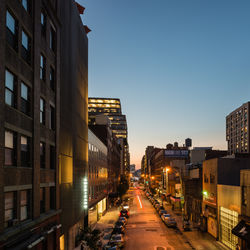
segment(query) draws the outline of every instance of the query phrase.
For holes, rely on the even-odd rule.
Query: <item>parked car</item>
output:
[[[177,225],[176,220],[174,218],[170,217],[169,218],[165,220],[165,224],[169,227],[176,227]]]
[[[156,210],[160,207],[160,204],[158,203],[156,204],[154,205],[156,206],[154,206]]]
[[[120,212],[120,217],[124,217],[128,218],[129,217],[129,213],[128,210],[124,209],[123,208]]]
[[[124,203],[122,206],[122,210],[123,209],[129,210],[129,204],[128,203]]]
[[[118,221],[123,221],[126,225],[127,223],[127,218],[125,217],[119,217]]]
[[[164,223],[165,221],[166,220],[170,217],[172,216],[169,214],[163,214],[162,213],[161,218]]]
[[[116,235],[112,235],[110,242],[111,245],[114,244],[121,248],[124,247],[125,243],[125,242],[124,238],[122,234],[114,234]]]
[[[125,234],[125,228],[123,227],[114,227],[113,232],[112,230],[112,235],[115,234]]]
[[[162,214],[167,214],[167,211],[164,209],[160,209],[159,212],[160,217]]]
[[[120,228],[120,226],[125,227],[125,222],[123,221],[118,220],[115,224],[115,226],[119,226]]]
[[[103,246],[103,250],[118,250],[119,248],[117,245],[108,243]]]
[[[158,206],[156,210],[159,212],[160,210],[164,210],[164,208],[161,204],[160,206]]]

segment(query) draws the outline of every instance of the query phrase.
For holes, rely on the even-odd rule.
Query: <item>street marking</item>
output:
[[[141,209],[142,207],[142,205],[139,195],[137,195],[137,198],[139,202]]]

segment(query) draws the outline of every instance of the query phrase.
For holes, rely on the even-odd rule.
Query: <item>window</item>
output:
[[[45,168],[45,143],[44,142],[40,142],[40,168]]]
[[[211,174],[210,175],[210,183],[215,183],[215,175]]]
[[[30,195],[29,190],[24,190],[20,192],[20,220],[23,221],[29,218],[30,218],[30,202],[29,204],[30,199]]]
[[[22,31],[22,44],[21,55],[24,60],[28,63],[30,63],[31,51],[31,44],[29,36],[25,33],[27,32]]]
[[[45,125],[45,103],[44,99],[40,98],[40,123],[44,125]]]
[[[4,194],[5,204],[5,217],[4,226],[5,228],[10,227],[14,225],[16,220],[16,192],[7,192]]]
[[[16,148],[15,139],[15,133],[6,130],[5,133],[5,165],[11,166],[15,165],[16,162],[15,161]]]
[[[55,130],[55,108],[54,107],[50,105],[50,123],[49,121],[50,124],[49,125],[50,129]]]
[[[204,182],[207,183],[208,183],[208,178],[206,174],[204,174]]]
[[[29,115],[30,115],[30,90],[28,86],[22,82],[21,85],[21,111],[26,114]]]
[[[50,69],[50,86],[52,90],[55,90],[55,72],[53,68],[51,66]]]
[[[17,51],[18,47],[17,45],[18,31],[18,27],[16,19],[11,15],[9,11],[7,11],[6,14],[6,39],[9,44]]]
[[[46,59],[42,54],[40,57],[40,79],[45,81],[46,77]]]
[[[40,188],[40,213],[44,213],[45,211],[45,188]]]
[[[5,70],[5,103],[13,107],[16,107],[16,100],[15,96],[16,86],[15,81],[16,83],[15,77],[12,73],[7,70]]]
[[[30,0],[22,0],[22,5],[25,10],[29,13],[30,13],[31,8],[30,4]]]
[[[29,167],[31,166],[30,157],[30,138],[29,138],[25,136],[21,136],[21,166],[24,167]]]
[[[56,190],[54,186],[52,187],[50,187],[50,209],[55,209],[56,207]]]
[[[56,49],[56,32],[54,28],[52,26],[50,29],[50,48],[54,53]]]
[[[242,205],[247,206],[247,186],[242,186]]]
[[[42,11],[41,13],[41,33],[43,37],[46,37],[46,16]]]
[[[56,154],[55,147],[51,145],[50,146],[50,169],[55,169],[56,167]]]

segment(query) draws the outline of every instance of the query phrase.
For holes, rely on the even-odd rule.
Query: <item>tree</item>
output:
[[[92,230],[91,227],[85,227],[84,229],[80,229],[80,233],[77,240],[81,242],[82,241],[86,242],[87,245],[90,249],[97,250],[99,249],[99,244],[101,235],[101,231],[97,229]]]
[[[120,179],[120,184],[119,182],[117,190],[120,197],[121,199],[123,195],[126,194],[126,193],[129,188],[129,184],[127,179],[125,175],[122,175]]]

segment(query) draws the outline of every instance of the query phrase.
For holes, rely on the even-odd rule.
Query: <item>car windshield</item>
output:
[[[166,217],[170,217],[170,214],[165,214],[162,216]]]

